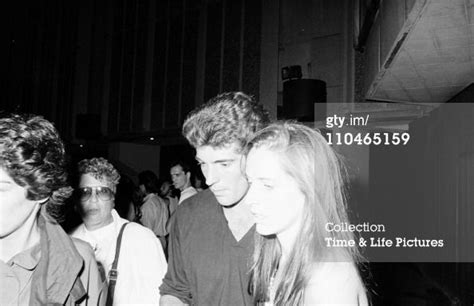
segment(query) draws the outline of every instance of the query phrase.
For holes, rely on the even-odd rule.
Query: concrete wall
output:
[[[365,96],[371,84],[377,75],[381,67],[386,61],[398,35],[404,24],[416,0],[381,0],[380,7],[366,43],[364,55],[364,68],[358,77],[363,78],[364,90],[363,90]]]

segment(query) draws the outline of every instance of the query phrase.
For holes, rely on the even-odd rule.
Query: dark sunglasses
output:
[[[76,192],[77,196],[80,201],[86,201],[90,199],[93,193],[95,193],[97,197],[101,200],[106,201],[112,200],[114,197],[114,193],[110,188],[106,187],[83,187],[76,190]]]

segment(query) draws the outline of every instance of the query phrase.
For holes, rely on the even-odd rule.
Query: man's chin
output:
[[[219,204],[224,207],[231,207],[235,205],[236,203],[220,202],[218,201]]]
[[[224,207],[229,208],[233,207],[240,203],[242,201],[240,200],[236,200],[238,201],[231,199],[225,198],[216,196],[216,198],[219,204]]]

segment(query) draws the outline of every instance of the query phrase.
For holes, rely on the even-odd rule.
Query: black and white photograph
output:
[[[1,96],[0,101],[0,305],[145,305],[260,306],[329,305],[392,306],[474,306],[474,0],[36,0],[18,0],[4,3],[0,33]]]

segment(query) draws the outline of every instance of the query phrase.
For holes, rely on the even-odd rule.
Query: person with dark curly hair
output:
[[[87,243],[76,239],[72,239],[66,234],[58,223],[62,218],[63,201],[71,195],[72,188],[68,186],[65,168],[65,152],[63,143],[52,123],[38,116],[9,115],[0,119],[0,289],[0,305],[7,305],[78,305],[96,305],[104,303],[102,284],[93,252]]]
[[[209,188],[187,199],[178,207],[170,220],[169,253],[168,271],[161,287],[161,305],[252,305],[252,299],[248,291],[250,263],[252,257],[255,229],[253,216],[244,198],[249,187],[244,173],[245,163],[244,147],[248,138],[265,125],[269,120],[267,112],[251,97],[241,92],[228,92],[219,95],[189,114],[183,126],[183,134],[196,150],[196,159],[200,165]]]
[[[157,305],[160,297],[159,288],[167,268],[167,264],[162,246],[154,233],[149,229],[139,224],[127,220],[120,217],[114,208],[115,202],[116,187],[120,179],[120,175],[111,163],[102,157],[82,160],[77,167],[80,177],[77,192],[77,206],[83,221],[71,234],[72,236],[86,241],[93,247],[96,259],[104,270],[105,278],[109,284],[107,302],[111,305],[137,304]],[[114,268],[113,264],[117,255],[118,265]]]

